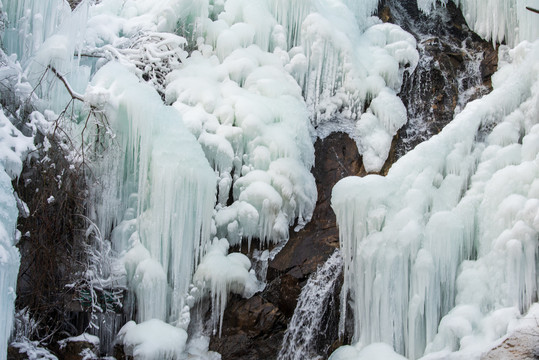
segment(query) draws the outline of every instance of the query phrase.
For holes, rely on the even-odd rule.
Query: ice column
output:
[[[118,64],[113,63],[105,66],[97,73],[86,95],[95,105],[106,104],[103,111],[117,135],[110,142],[109,153],[96,171],[104,174],[111,173],[97,189],[97,193],[106,188],[100,205],[95,208],[99,219],[117,219],[102,221],[101,226],[108,228],[120,222],[113,234],[116,248],[123,252],[128,278],[137,295],[138,322],[156,318],[165,321],[177,321],[181,314],[193,272],[206,248],[206,243],[210,240],[211,220],[215,203],[216,177],[195,137],[184,127],[180,114],[174,109],[164,105],[156,92],[150,86],[138,82],[137,77]],[[111,162],[116,170],[110,171]],[[137,226],[129,226],[134,220]]]
[[[7,353],[7,344],[12,328],[15,294],[17,276],[19,268],[20,256],[17,249],[14,245],[16,224],[18,213],[10,178],[5,171],[4,167],[0,164],[0,360],[5,360]]]

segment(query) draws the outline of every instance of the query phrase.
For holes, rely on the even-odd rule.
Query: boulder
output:
[[[539,359],[539,325],[536,327],[530,327],[518,330],[507,336],[507,338],[500,344],[489,351],[481,357],[481,360],[535,360]]]

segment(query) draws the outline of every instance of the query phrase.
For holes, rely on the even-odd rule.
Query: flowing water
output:
[[[338,248],[327,261],[309,279],[307,283],[303,288],[301,293],[293,316],[284,337],[281,350],[278,357],[279,360],[321,359],[322,357],[320,350],[324,351],[323,346],[323,338],[328,326],[327,311],[336,306],[335,291],[340,276],[342,272],[342,258]]]

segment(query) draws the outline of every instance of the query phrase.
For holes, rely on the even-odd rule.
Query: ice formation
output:
[[[394,352],[393,348],[389,345],[385,343],[374,343],[362,348],[359,343],[354,346],[347,345],[339,347],[330,357],[331,360],[405,360],[406,358]]]
[[[523,42],[511,50],[501,46],[499,71],[493,76],[493,92],[471,103],[438,135],[418,146],[394,164],[386,177],[371,175],[364,178],[345,178],[333,188],[332,205],[337,215],[345,267],[343,301],[350,295],[355,325],[354,341],[363,346],[377,342],[384,342],[392,345],[396,351],[410,358],[448,356],[449,352],[460,351],[470,356],[478,356],[481,348],[505,334],[509,325],[527,311],[538,295],[536,266],[539,225],[538,137],[539,123],[539,41],[533,43]]]
[[[253,270],[249,271],[251,267],[251,262],[244,254],[238,253],[232,253],[228,254],[229,245],[227,240],[223,238],[219,240],[215,238],[210,248],[199,265],[193,277],[193,282],[204,290],[209,291],[211,295],[212,317],[211,319],[214,335],[219,328],[219,337],[221,334],[222,323],[228,295],[231,292],[247,297],[251,296],[261,288]]]
[[[109,140],[111,149],[121,150],[119,157],[117,151],[111,151],[94,171],[102,173],[108,172],[111,166],[119,171],[96,188],[99,197],[103,199],[96,209],[99,218],[109,224],[116,218],[119,225],[112,234],[113,242],[119,252],[125,252],[124,259],[128,280],[137,295],[138,321],[145,321],[153,318],[175,322],[179,321],[194,269],[201,257],[210,238],[211,220],[215,198],[215,176],[194,136],[184,127],[179,114],[173,108],[163,105],[157,93],[150,86],[140,83],[135,75],[116,63],[111,63],[101,67],[84,97],[94,99],[109,98],[107,106],[102,109],[117,137]]]

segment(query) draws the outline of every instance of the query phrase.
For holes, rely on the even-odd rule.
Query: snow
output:
[[[187,333],[182,329],[173,326],[156,319],[154,319],[137,324],[133,321],[130,321],[123,326],[118,335],[118,340],[124,347],[126,355],[131,356],[136,360],[166,360],[179,359],[186,347]]]
[[[356,346],[343,346],[339,348],[330,356],[329,360],[404,360],[406,358],[394,352],[392,348],[388,344],[382,343],[373,343],[361,349]]]
[[[59,359],[48,350],[40,346],[39,341],[15,341],[9,345],[13,347],[21,354],[25,354],[25,358],[29,360],[57,360]]]
[[[61,349],[66,347],[68,342],[85,342],[90,344],[94,346],[94,347],[98,347],[100,342],[99,338],[93,335],[87,333],[83,333],[80,335],[76,336],[67,338],[62,340],[58,342]]]
[[[28,152],[34,150],[33,138],[25,136],[11,123],[4,113],[2,108],[0,106],[0,163],[3,169],[12,179],[17,178],[22,170],[23,162]]]
[[[483,349],[507,332],[510,325],[525,313],[537,297],[538,289],[536,267],[539,202],[538,193],[538,148],[536,144],[539,115],[539,42],[523,42],[512,50],[500,49],[505,59],[494,77],[492,93],[471,103],[438,135],[419,145],[393,165],[387,176],[369,175],[363,178],[344,178],[333,188],[332,205],[337,215],[345,267],[343,299],[351,295],[355,329],[354,340],[360,347],[381,341],[393,346],[396,351],[410,358],[418,358],[425,354],[434,358],[478,358],[478,348]]]

